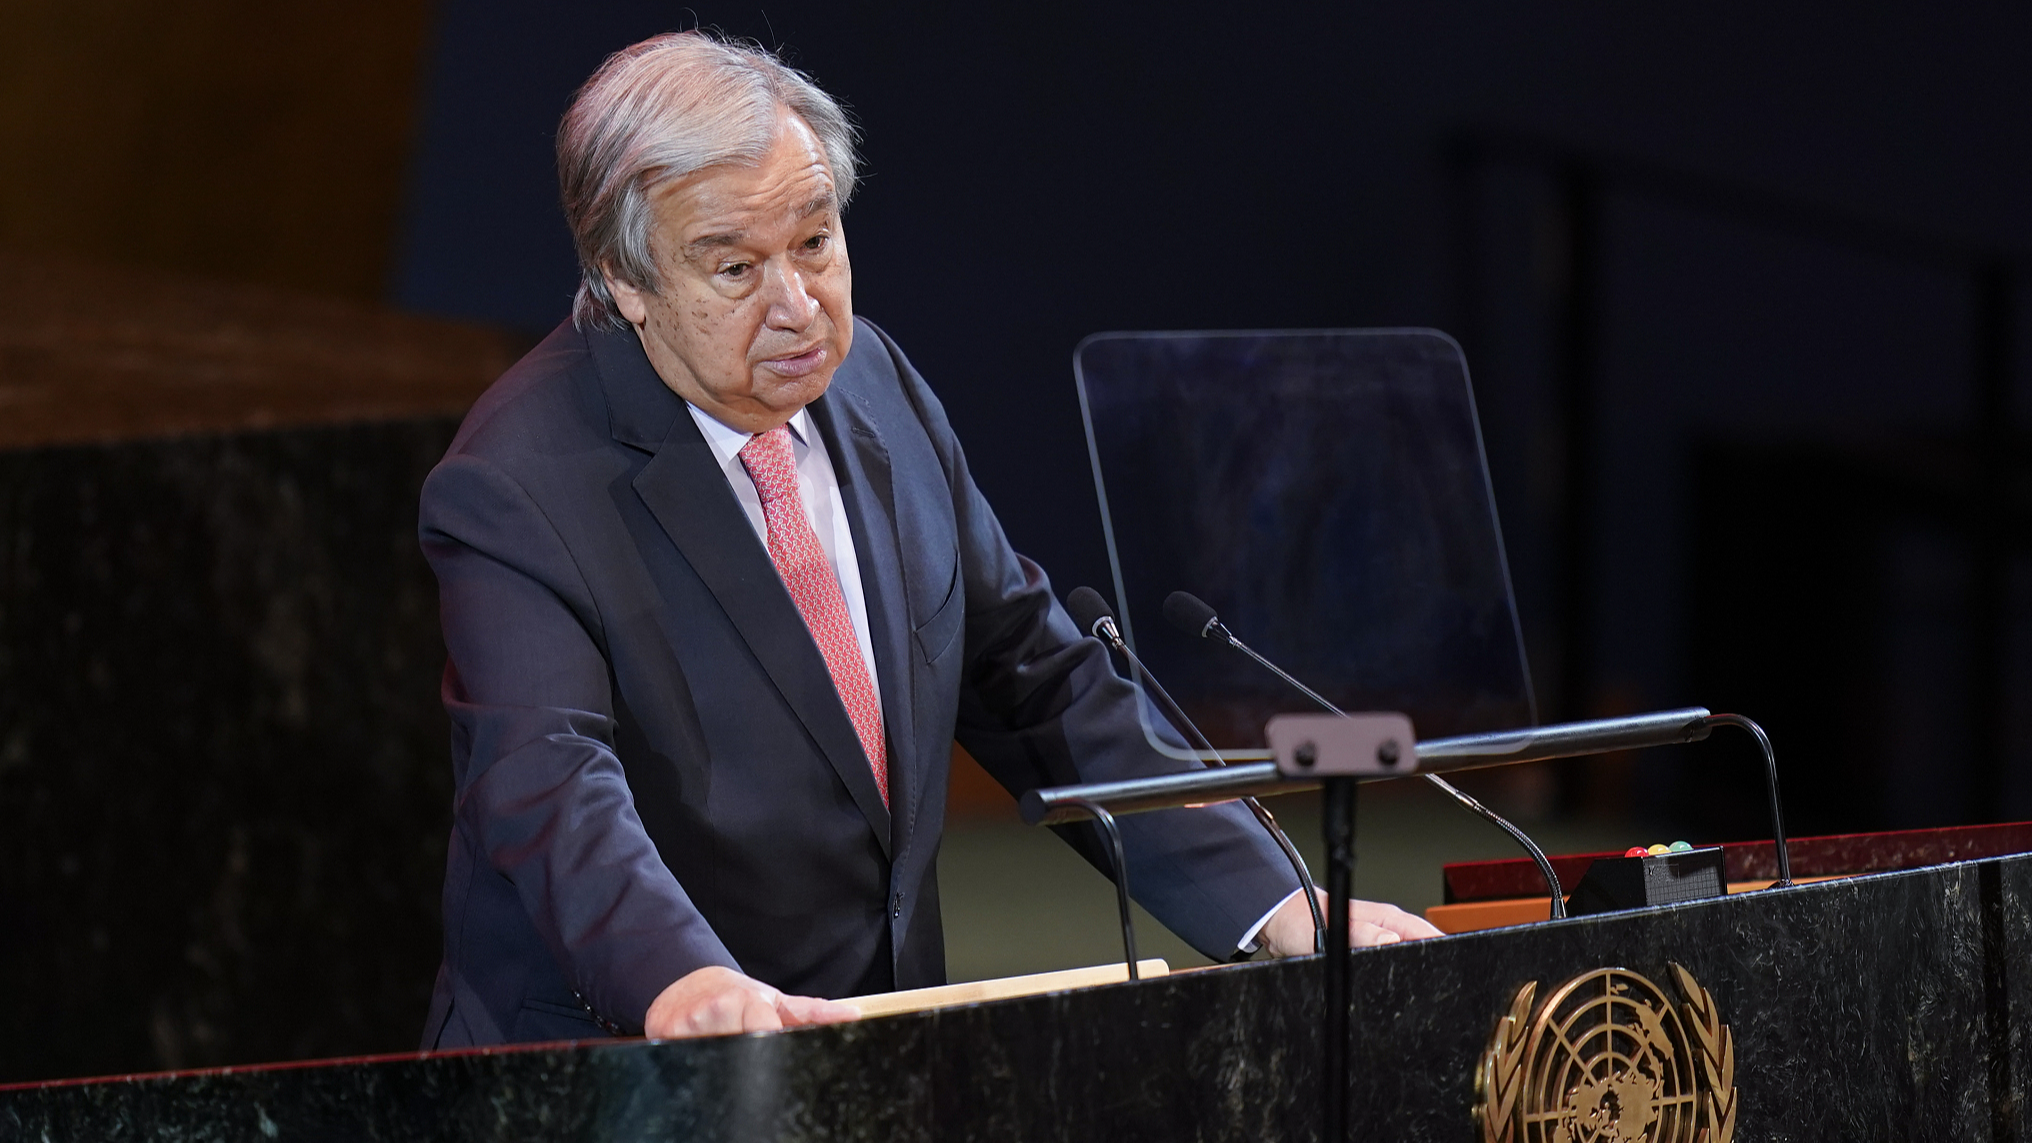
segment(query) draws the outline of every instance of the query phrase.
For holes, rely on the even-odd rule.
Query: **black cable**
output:
[[[1081,627],[1123,655],[1135,673],[1136,680],[1159,699],[1169,718],[1214,760],[1220,768],[1229,764],[1123,640],[1104,599],[1090,587],[1078,587],[1067,596],[1067,609]],[[1254,797],[1246,796],[1240,799],[1279,847],[1298,878],[1314,924],[1314,952],[1325,950],[1328,931],[1315,883],[1304,860],[1272,814]]]
[[[1328,899],[1332,923],[1322,962],[1325,1011],[1323,1069],[1325,1139],[1343,1143],[1348,1139],[1349,1097],[1348,1059],[1351,1016],[1351,926],[1349,913],[1354,867],[1354,833],[1358,780],[1344,776],[1327,778],[1323,783],[1323,838],[1327,847]]]
[[[1314,927],[1314,952],[1324,952],[1327,939],[1327,924],[1320,905],[1315,883],[1304,860],[1269,810],[1255,796],[1244,796],[1240,800],[1252,813],[1284,853],[1300,881],[1303,893],[1308,903]],[[1189,733],[1195,743],[1222,768],[1229,764],[1162,686],[1142,665],[1140,661],[1119,639],[1115,645],[1130,661],[1139,678],[1161,702],[1172,719]]]
[[[1319,895],[1305,862],[1270,811],[1253,796],[1245,796],[1241,800],[1252,812],[1284,853],[1300,880],[1303,893],[1308,903],[1314,929],[1314,950],[1317,954],[1325,950],[1327,938],[1327,926],[1319,901]]]
[[[1085,799],[1068,799],[1066,804],[1075,805],[1089,812],[1101,826],[1109,841],[1112,857],[1128,979],[1132,981],[1140,979],[1127,876],[1125,853],[1118,827],[1113,815],[1099,804]]]
[[[1204,638],[1218,636],[1331,713],[1346,718],[1346,712],[1245,644],[1222,624],[1212,608],[1188,593],[1175,591],[1165,601],[1164,616],[1179,629]],[[1503,830],[1527,852],[1536,864],[1550,892],[1550,918],[1556,920],[1567,917],[1563,889],[1548,857],[1523,831],[1463,791],[1434,774],[1423,774],[1427,781],[1453,798],[1457,803]]]
[[[1504,831],[1524,849],[1535,862],[1550,892],[1550,920],[1565,919],[1566,912],[1563,890],[1555,870],[1546,854],[1520,829],[1465,792],[1435,774],[1423,774],[1424,779],[1453,798],[1456,802]],[[1216,630],[1232,645],[1272,671],[1333,714],[1346,718],[1346,712],[1254,651],[1216,621]]]
[[[1709,726],[1726,725],[1738,727],[1752,734],[1760,747],[1765,761],[1769,801],[1779,875],[1770,888],[1790,886],[1792,882],[1788,843],[1783,824],[1774,749],[1766,732],[1754,721],[1744,716],[1723,713],[1710,715],[1705,721]]]
[[[1536,864],[1551,893],[1550,918],[1556,920],[1567,917],[1562,887],[1555,871],[1548,858],[1535,842],[1509,821],[1483,805],[1475,798],[1436,775],[1425,774],[1426,780],[1451,796],[1460,804],[1501,829],[1526,850]]]

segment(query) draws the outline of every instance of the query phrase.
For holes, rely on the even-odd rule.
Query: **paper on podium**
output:
[[[848,998],[841,1001],[858,1007],[864,1017],[891,1015],[1124,982],[1128,979],[1125,963],[1117,963]],[[1168,963],[1159,957],[1137,961],[1138,974],[1144,979],[1166,976],[1170,971]]]

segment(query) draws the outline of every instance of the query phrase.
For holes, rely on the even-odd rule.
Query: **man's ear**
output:
[[[617,278],[610,266],[603,265],[601,271],[604,282],[622,317],[632,325],[639,327],[646,323],[647,315],[646,292]]]

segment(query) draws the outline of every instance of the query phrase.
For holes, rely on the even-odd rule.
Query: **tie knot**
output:
[[[788,426],[784,425],[753,436],[737,454],[755,484],[764,503],[788,496],[795,497],[797,493],[797,473]]]

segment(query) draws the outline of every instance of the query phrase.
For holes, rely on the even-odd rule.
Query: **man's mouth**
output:
[[[807,350],[792,354],[766,359],[762,364],[773,372],[786,377],[802,377],[818,369],[824,364],[826,357],[825,345],[821,342]]]

